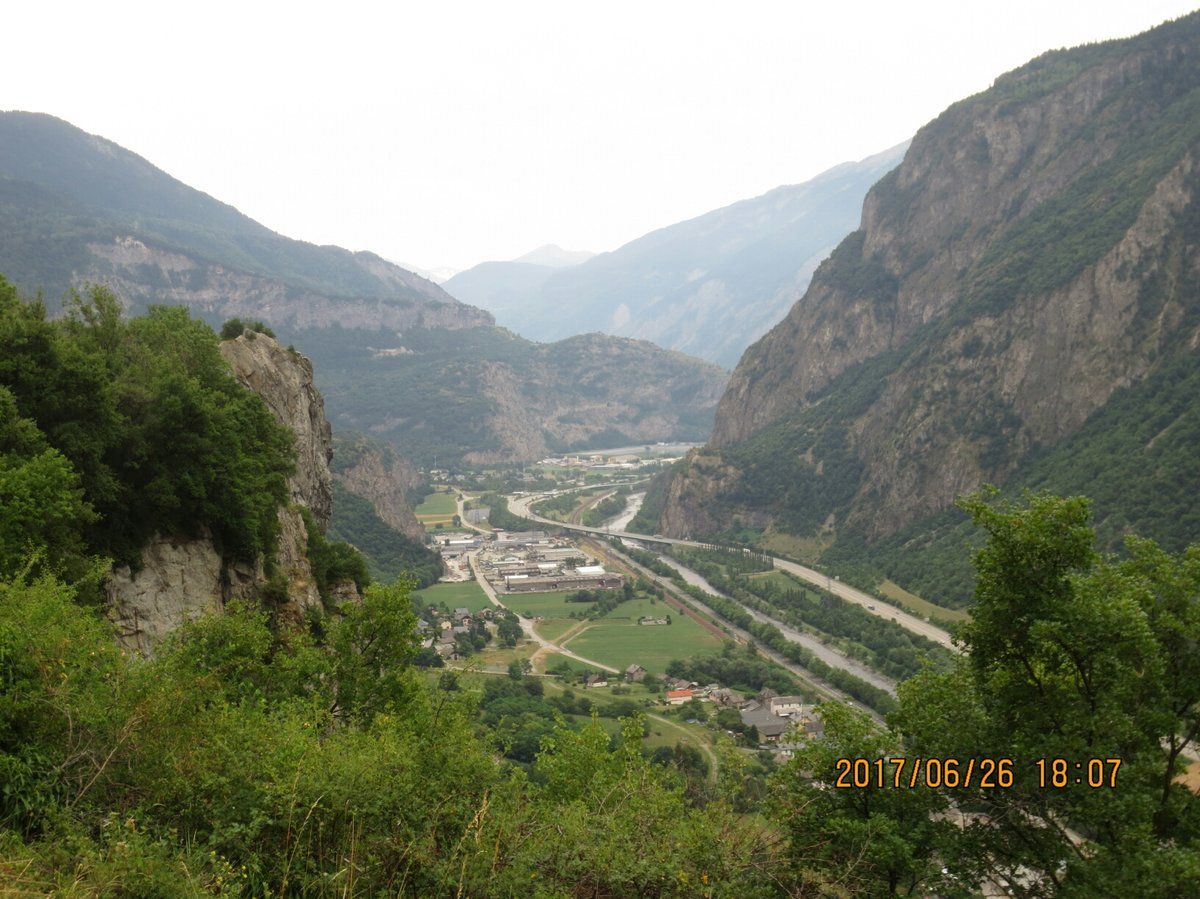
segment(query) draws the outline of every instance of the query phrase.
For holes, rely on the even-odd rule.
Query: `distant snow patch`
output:
[[[612,317],[613,327],[617,329],[624,327],[631,320],[631,311],[627,304],[621,303],[614,312]]]

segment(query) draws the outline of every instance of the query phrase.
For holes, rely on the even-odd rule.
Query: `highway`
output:
[[[949,633],[936,625],[867,593],[837,580],[806,566],[776,557],[768,556],[776,568],[859,606],[881,618],[889,619],[913,633],[923,636],[949,649],[956,649]],[[651,535],[589,527],[547,519],[531,511],[530,506],[539,500],[553,496],[556,492],[507,497],[510,510],[515,514],[546,525],[602,536],[616,536],[645,542],[701,548],[709,545],[701,542]],[[588,485],[592,488],[619,484],[606,485]]]

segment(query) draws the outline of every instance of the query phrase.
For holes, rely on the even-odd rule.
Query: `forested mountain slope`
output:
[[[558,271],[524,261],[484,263],[454,277],[444,285],[453,296],[493,312],[500,323],[525,336],[540,340],[556,339],[591,330],[643,339],[731,367],[748,345],[781,319],[792,302],[803,292],[819,262],[859,223],[862,199],[868,188],[898,163],[906,145],[900,145],[857,162],[840,165],[804,183],[779,187],[765,194],[652,232],[610,252]]]
[[[281,236],[223,203],[176,180],[136,154],[51,116],[24,112],[0,112],[0,270],[28,292],[42,290],[52,304],[81,280],[102,281],[137,308],[152,302],[175,302],[222,318],[243,315],[268,317],[275,322],[409,327],[419,323],[450,328],[491,323],[490,315],[456,302],[436,285],[370,253],[353,253],[338,247],[317,246]]]
[[[48,115],[0,112],[0,269],[28,293],[43,291],[52,309],[69,289],[90,282],[104,283],[135,311],[153,304],[183,304],[214,326],[231,317],[263,320],[316,360],[318,383],[329,399],[329,416],[341,425],[376,434],[423,462],[460,460],[525,461],[554,448],[614,440],[618,443],[705,438],[726,373],[717,367],[640,342],[600,336],[544,347],[495,328],[491,314],[453,299],[438,286],[372,254],[311,245],[278,235],[224,204],[177,181],[137,155]]]
[[[661,523],[666,533],[715,533],[736,528],[838,539],[833,556],[868,558],[870,546],[887,547],[889,573],[913,570],[911,552],[930,549],[929,530],[957,496],[986,482],[1095,491],[1102,535],[1115,540],[1128,524],[1175,547],[1195,537],[1200,484],[1189,442],[1198,410],[1193,384],[1200,347],[1200,299],[1197,295],[1200,171],[1200,15],[1191,15],[1134,38],[1049,53],[1002,77],[988,90],[951,107],[917,134],[901,165],[867,193],[861,227],[840,244],[784,321],[745,353],[721,402],[711,445],[690,459],[670,485]]]

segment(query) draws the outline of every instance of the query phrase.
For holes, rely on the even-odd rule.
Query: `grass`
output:
[[[767,532],[759,539],[758,544],[763,550],[797,560],[806,564],[812,564],[818,561],[821,555],[833,542],[832,535],[823,532],[811,537],[799,537],[781,532]]]
[[[498,597],[503,604],[518,614],[532,616],[543,616],[547,618],[569,618],[572,612],[583,613],[592,607],[590,603],[569,603],[565,601],[571,591],[560,591],[558,592],[519,594],[502,594]]]
[[[555,643],[563,633],[582,622],[575,619],[563,618],[548,618],[535,624],[535,631],[545,639]]]
[[[661,603],[653,604],[648,600],[642,599],[624,603],[611,613],[566,642],[566,648],[587,657],[622,670],[631,664],[641,664],[651,675],[664,672],[669,661],[720,651],[722,642],[691,619]],[[668,626],[644,626],[636,624],[640,616],[663,617],[671,615],[672,624]]]
[[[770,582],[775,584],[782,589],[794,589],[798,582],[780,570],[773,570],[765,572],[756,572],[749,575],[750,579],[760,582]]]
[[[424,603],[436,605],[442,602],[451,611],[459,607],[465,607],[473,612],[490,607],[491,604],[483,590],[475,580],[466,582],[444,583],[436,584],[422,590],[416,591],[416,595],[421,598]]]
[[[906,590],[890,580],[883,580],[876,588],[880,594],[892,600],[907,610],[921,616],[935,621],[939,619],[954,622],[963,621],[969,618],[969,613],[963,610],[956,610],[937,605],[924,599],[917,595]]]
[[[452,523],[454,517],[457,513],[457,506],[455,495],[448,491],[437,491],[426,496],[422,502],[414,511],[419,522],[428,529],[434,528],[438,524],[448,525]]]

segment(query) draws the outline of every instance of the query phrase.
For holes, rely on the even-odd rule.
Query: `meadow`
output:
[[[481,586],[475,581],[439,583],[418,591],[414,594],[421,598],[424,603],[435,605],[442,603],[451,611],[459,607],[465,607],[474,612],[492,606]]]
[[[454,517],[457,513],[457,506],[455,496],[451,491],[438,491],[427,495],[414,511],[417,518],[426,529],[433,529],[439,524],[446,526],[451,525]]]
[[[661,602],[653,603],[646,599],[639,599],[622,604],[607,616],[595,622],[576,636],[567,640],[566,647],[586,657],[623,669],[631,664],[640,664],[651,674],[663,673],[670,660],[720,652],[721,641],[692,620]],[[651,626],[637,624],[638,617],[663,617],[671,615],[672,624]]]

